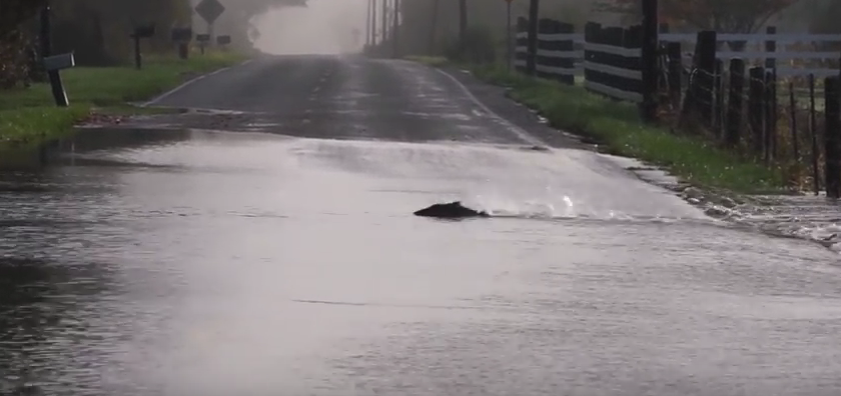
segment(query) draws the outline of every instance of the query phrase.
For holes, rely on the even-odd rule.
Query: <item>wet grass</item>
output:
[[[446,57],[433,56],[411,55],[405,57],[405,59],[413,61],[435,67],[445,66],[450,64],[450,61]]]
[[[742,193],[764,193],[781,190],[785,183],[780,172],[766,167],[759,163],[743,158],[732,152],[716,147],[702,138],[676,134],[666,128],[647,125],[641,122],[636,106],[628,103],[614,101],[588,92],[581,86],[568,86],[552,81],[533,78],[510,72],[503,67],[469,67],[476,76],[488,82],[509,87],[512,98],[537,111],[548,120],[553,127],[588,137],[600,142],[608,153],[636,158],[652,164],[665,167],[672,173],[688,182],[704,187],[722,188]]]
[[[129,102],[146,100],[176,86],[189,78],[241,62],[245,58],[234,53],[214,52],[203,56],[195,55],[186,61],[167,57],[146,57],[143,70],[137,70],[131,66],[94,68],[86,67],[73,68],[62,72],[62,77],[71,106],[67,108],[55,108],[49,84],[34,84],[31,88],[0,92],[0,145],[11,145],[38,141],[59,135],[70,129],[73,125],[88,118],[92,113],[125,115],[162,111],[157,109],[142,109],[130,106]]]

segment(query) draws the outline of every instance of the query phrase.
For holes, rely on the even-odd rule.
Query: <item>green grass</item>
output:
[[[164,57],[146,57],[143,70],[137,70],[131,66],[98,68],[80,67],[62,71],[62,77],[71,106],[67,108],[58,108],[54,105],[49,84],[36,84],[29,88],[9,91],[0,91],[0,145],[28,143],[59,135],[69,130],[72,126],[88,117],[93,110],[107,114],[122,114],[147,113],[154,110],[139,109],[128,106],[128,102],[145,100],[174,87],[192,77],[238,63],[245,58],[232,53],[213,52],[203,56],[194,55],[187,61]]]
[[[451,63],[447,58],[443,57],[431,56],[411,55],[405,57],[405,59],[413,61],[435,67],[445,66]]]
[[[781,173],[749,160],[741,158],[731,152],[714,146],[701,138],[675,134],[666,128],[647,125],[641,122],[636,106],[628,103],[618,102],[590,93],[580,86],[569,86],[546,80],[531,78],[496,67],[470,67],[476,76],[491,83],[510,87],[512,98],[540,112],[554,127],[595,139],[605,145],[609,153],[636,158],[649,163],[665,167],[673,174],[691,183],[704,187],[722,188],[741,193],[753,193],[775,191],[784,187],[784,179]]]

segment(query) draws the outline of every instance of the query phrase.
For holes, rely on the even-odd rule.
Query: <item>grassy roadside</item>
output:
[[[62,76],[71,106],[67,108],[59,108],[54,105],[49,84],[36,84],[29,88],[9,91],[0,91],[0,146],[10,146],[35,142],[62,134],[67,131],[75,124],[86,119],[94,112],[101,114],[132,114],[150,111],[130,106],[128,102],[144,100],[164,92],[193,77],[241,62],[246,58],[233,53],[213,52],[203,56],[195,55],[186,61],[164,57],[146,57],[143,70],[137,70],[130,66],[98,68],[79,67],[63,71]]]
[[[609,153],[638,159],[651,164],[664,167],[683,180],[700,187],[725,189],[739,193],[766,193],[782,191],[785,181],[782,170],[773,169],[720,148],[702,138],[672,133],[668,128],[646,125],[641,122],[636,106],[628,103],[618,102],[587,92],[582,86],[569,86],[553,81],[533,78],[510,72],[503,67],[459,65],[472,71],[478,78],[493,84],[509,87],[511,98],[539,112],[553,127],[591,138],[599,142]],[[436,67],[449,65],[445,58],[410,57],[409,59]]]

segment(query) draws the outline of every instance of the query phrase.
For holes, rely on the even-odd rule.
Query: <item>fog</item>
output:
[[[360,51],[364,44],[367,7],[367,0],[309,0],[308,7],[286,7],[274,9],[256,18],[254,23],[260,34],[255,43],[256,48],[266,53],[275,54],[334,54]]]

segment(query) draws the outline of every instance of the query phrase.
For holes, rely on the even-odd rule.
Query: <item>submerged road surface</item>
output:
[[[528,120],[522,110],[499,99],[494,91],[458,75],[470,91],[447,75],[412,63],[333,57],[264,58],[204,79],[156,102],[165,105],[236,111],[230,129],[264,128],[265,133],[201,131],[88,130],[31,156],[5,157],[0,193],[0,393],[60,395],[330,395],[459,396],[466,395],[780,395],[827,396],[841,393],[841,275],[835,254],[807,242],[772,238],[719,224],[665,191],[641,182],[606,157],[575,148],[575,143]],[[414,209],[457,198],[501,217],[454,222],[410,216]],[[556,148],[548,152],[523,150],[523,145],[546,144]]]

